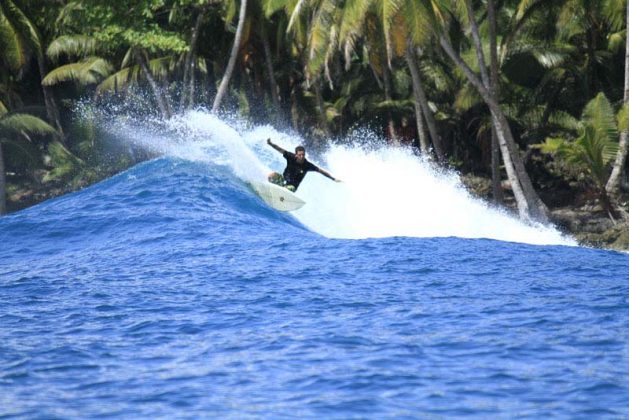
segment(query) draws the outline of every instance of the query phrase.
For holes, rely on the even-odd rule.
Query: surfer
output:
[[[270,137],[266,143],[282,154],[287,161],[287,165],[282,175],[277,172],[271,173],[268,177],[269,182],[282,186],[293,192],[296,191],[299,185],[305,176],[307,172],[312,171],[318,172],[336,182],[342,182],[335,178],[326,171],[309,162],[305,157],[305,148],[302,146],[297,146],[294,153],[289,152],[277,145],[271,142]]]

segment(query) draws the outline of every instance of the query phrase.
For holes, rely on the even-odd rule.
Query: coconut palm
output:
[[[16,143],[22,141],[30,141],[32,135],[47,135],[57,133],[55,129],[47,123],[39,118],[33,115],[22,113],[16,113],[8,112],[7,108],[0,101],[0,215],[6,214],[6,179],[5,164],[2,145],[4,143]]]
[[[618,151],[614,162],[611,174],[606,184],[606,190],[610,195],[614,196],[618,194],[620,190],[621,180],[624,170],[627,158],[629,147],[629,130],[624,129],[621,131]],[[629,1],[625,0],[619,0],[615,1],[609,1],[608,15],[613,16],[623,15],[618,12],[624,9],[625,49],[624,76],[623,102],[625,107],[629,106]],[[622,21],[622,19],[616,19],[616,21]]]
[[[30,61],[34,57],[37,61],[40,77],[43,78],[47,72],[41,37],[37,28],[13,0],[3,0],[0,4],[0,48],[3,52],[4,65],[20,77],[24,74]],[[49,87],[43,85],[42,90],[49,120],[53,123],[59,132],[63,133],[58,110],[52,92]]]
[[[226,69],[218,89],[217,94],[213,102],[212,111],[215,112],[218,110],[225,95],[233,72],[240,47],[244,26],[247,8],[247,0],[241,0],[237,27],[232,48]]]
[[[514,193],[520,217],[526,220],[534,220],[544,222],[548,221],[548,210],[535,191],[525,168],[507,118],[500,104],[500,100],[497,96],[498,89],[494,86],[487,70],[485,55],[477,21],[471,1],[457,2],[451,3],[445,0],[439,1],[430,2],[439,7],[434,12],[435,35],[444,51],[451,59],[480,94],[490,111],[498,139],[505,168]],[[454,47],[448,35],[449,21],[456,18],[470,31],[474,50],[478,65],[478,74],[473,70]]]
[[[99,83],[113,71],[113,67],[107,60],[96,55],[99,49],[99,43],[95,38],[84,35],[63,35],[52,41],[47,50],[47,56],[54,62],[58,62],[62,56],[75,57],[80,57],[77,62],[62,65],[54,69],[46,75],[42,81],[43,86],[52,86],[64,82],[71,81],[83,86],[95,84]]]
[[[593,185],[599,195],[602,205],[612,219],[614,218],[616,213],[607,194],[605,187],[608,177],[609,167],[618,152],[618,128],[612,106],[604,93],[600,93],[587,104],[583,111],[582,119],[578,127],[578,137],[573,141],[562,138],[550,138],[544,143],[539,146],[543,152],[555,154],[577,168],[583,168],[588,174]],[[622,126],[627,127],[626,115],[621,122]]]

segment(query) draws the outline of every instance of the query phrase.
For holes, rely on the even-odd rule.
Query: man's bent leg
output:
[[[276,172],[271,172],[273,173],[269,174],[268,179],[269,182],[280,186],[284,186],[285,185],[285,181],[282,175]]]

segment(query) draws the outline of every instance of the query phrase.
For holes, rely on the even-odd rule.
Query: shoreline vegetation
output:
[[[348,139],[365,127],[380,134],[383,144],[414,148],[418,154],[427,155],[438,165],[456,170],[472,193],[495,206],[505,207],[525,222],[551,222],[586,246],[629,250],[629,190],[626,161],[629,126],[629,2],[604,0],[595,9],[583,1],[407,0],[305,1],[237,0],[136,0],[128,2],[97,0],[63,0],[43,3],[35,0],[4,0],[0,4],[0,158],[0,216],[84,187],[114,174],[143,159],[113,142],[94,115],[102,107],[113,108],[118,115],[137,115],[165,120],[201,105],[217,113],[228,110],[255,124],[266,123],[300,132],[316,148],[335,138]]]

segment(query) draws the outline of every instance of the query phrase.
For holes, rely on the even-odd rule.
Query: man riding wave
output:
[[[312,171],[318,172],[336,182],[342,182],[335,178],[326,171],[309,162],[305,157],[305,148],[302,146],[297,146],[294,153],[289,152],[277,145],[271,142],[270,137],[266,143],[282,154],[287,161],[287,165],[282,175],[277,172],[271,173],[268,177],[269,182],[282,186],[293,192],[296,191],[300,183],[301,183],[307,172]]]

